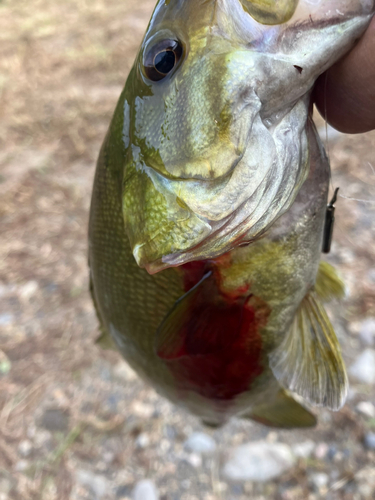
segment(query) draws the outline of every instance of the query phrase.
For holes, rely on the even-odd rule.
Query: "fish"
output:
[[[344,285],[333,268],[321,256],[330,174],[329,162],[313,122],[311,98],[315,80],[353,47],[370,22],[375,10],[373,0],[158,0],[140,48],[117,105],[97,162],[90,212],[89,245],[90,287],[102,329],[101,344],[113,343],[136,372],[166,398],[196,415],[205,425],[220,426],[233,417],[247,418],[267,426],[282,428],[312,427],[317,420],[310,406],[339,410],[344,404],[349,384],[338,341],[324,307],[324,302],[345,295]]]

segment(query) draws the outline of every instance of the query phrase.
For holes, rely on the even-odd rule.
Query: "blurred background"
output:
[[[319,427],[308,431],[277,432],[249,422],[234,421],[216,432],[203,428],[195,418],[174,407],[139,380],[116,352],[100,350],[94,342],[98,335],[97,322],[88,292],[87,246],[87,226],[90,195],[96,158],[117,101],[156,0],[1,0],[0,5],[0,500],[112,500],[116,499],[151,500],[281,499],[375,499],[375,133],[348,137],[326,128],[322,120],[317,123],[329,151],[333,169],[332,185],[340,187],[333,248],[328,260],[337,267],[347,286],[347,300],[330,306],[330,313],[342,346],[352,382],[347,405],[337,414],[318,409]]]

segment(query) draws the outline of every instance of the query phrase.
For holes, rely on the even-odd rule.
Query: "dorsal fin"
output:
[[[311,427],[315,426],[317,422],[316,417],[299,403],[285,390],[281,387],[274,400],[258,406],[254,408],[251,412],[241,416],[243,418],[249,418],[266,426],[282,428],[298,428]]]
[[[322,301],[329,301],[336,298],[344,298],[345,294],[345,286],[344,284],[337,274],[335,268],[325,261],[320,261],[315,285],[315,290],[317,294]]]
[[[344,403],[346,398],[348,385],[345,367],[341,355],[339,344],[329,319],[315,291],[311,291],[304,298],[297,312],[290,330],[281,343],[269,356],[271,369],[276,377],[283,386],[298,394],[314,405],[327,407],[333,410],[338,410]]]

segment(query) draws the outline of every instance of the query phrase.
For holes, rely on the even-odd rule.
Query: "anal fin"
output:
[[[275,376],[282,385],[290,390],[295,392],[312,404],[318,406],[324,406],[333,410],[337,410],[342,407],[345,402],[348,386],[347,376],[338,341],[329,319],[315,291],[311,291],[304,298],[298,309],[291,328],[279,346],[269,356],[270,366]]]
[[[249,418],[257,422],[267,426],[287,429],[292,428],[302,428],[315,426],[317,422],[316,417],[309,411],[300,404],[286,391],[280,388],[274,401],[256,407],[249,413],[241,417],[245,418]]]
[[[95,344],[99,346],[101,349],[106,350],[118,350],[116,345],[110,334],[102,327],[100,329],[100,333],[99,337],[95,340]]]

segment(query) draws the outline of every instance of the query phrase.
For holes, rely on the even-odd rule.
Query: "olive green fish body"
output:
[[[328,190],[329,164],[309,115],[311,89],[317,76],[349,49],[368,24],[374,9],[373,2],[341,1],[342,14],[335,14],[304,0],[273,3],[267,0],[165,0],[158,2],[139,53],[119,101],[99,158],[91,205],[89,239],[89,256],[94,301],[104,330],[110,334],[131,366],[163,395],[193,412],[208,423],[219,425],[235,414],[277,427],[313,426],[316,418],[292,398],[291,390],[312,404],[338,410],[345,400],[347,381],[338,343],[321,301],[344,293],[342,284],[328,264],[319,264]],[[331,7],[338,8],[336,0],[330,0]]]
[[[321,239],[327,195],[329,168],[323,152],[317,146],[314,128],[310,128],[312,163],[309,176],[291,209],[276,222],[269,234],[253,244],[239,247],[215,260],[196,262],[151,275],[137,265],[132,254],[123,223],[121,193],[118,187],[121,178],[124,147],[121,141],[116,140],[115,128],[122,128],[121,113],[117,111],[100,156],[94,186],[90,228],[90,263],[96,298],[105,329],[110,332],[121,352],[131,365],[162,394],[198,415],[206,422],[218,424],[235,415],[248,413],[251,418],[257,418],[252,411],[266,401],[276,399],[280,392],[280,385],[269,367],[268,356],[280,343],[289,329],[301,300],[314,287],[320,254]],[[218,338],[204,347],[205,353],[194,352],[180,357],[169,351],[178,349],[184,322],[197,313],[191,309],[178,311],[177,317],[172,319],[172,335],[162,333],[159,328],[168,321],[177,301],[196,286],[208,272],[212,273],[199,287],[210,281],[208,293],[197,307],[204,314],[211,309],[209,321],[221,311],[222,332],[225,351],[231,345],[233,333],[228,317],[240,318],[245,301],[252,313],[244,333],[244,340],[250,339],[247,348],[251,354],[243,356],[243,344],[235,347],[229,358],[217,352]],[[258,421],[279,426],[288,426],[289,419],[280,423],[264,417],[264,411]],[[303,425],[313,425],[314,419],[305,412],[302,419]],[[206,373],[205,368],[213,358],[216,375]],[[196,350],[202,348],[199,334],[193,341]],[[198,315],[197,322],[205,326],[205,320]],[[291,425],[301,425],[297,418]]]

